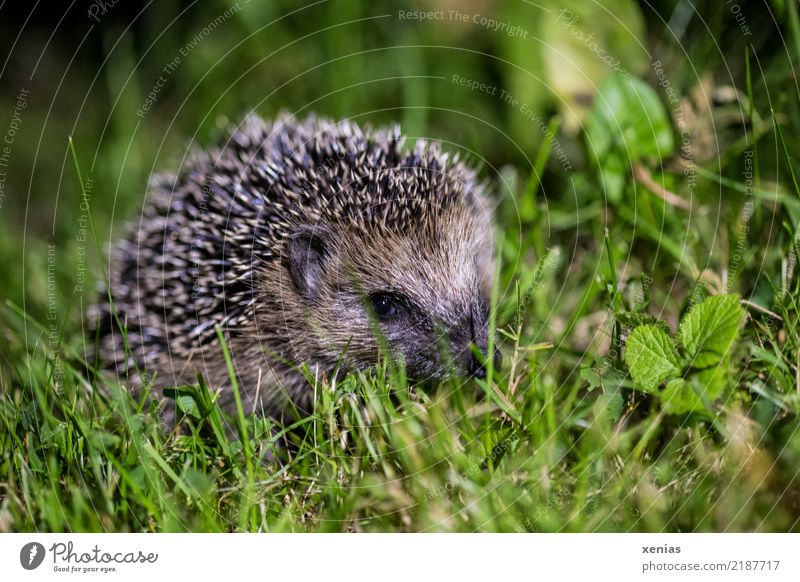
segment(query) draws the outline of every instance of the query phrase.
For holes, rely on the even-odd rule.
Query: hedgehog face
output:
[[[489,334],[489,298],[493,270],[489,218],[473,209],[454,208],[451,212],[426,220],[425,232],[409,229],[384,230],[379,233],[339,229],[322,225],[299,229],[290,239],[285,261],[301,305],[311,319],[319,338],[318,353],[305,356],[322,361],[339,361],[342,357],[355,368],[374,366],[383,348],[404,362],[409,376],[418,379],[440,379],[450,374],[484,377]],[[499,366],[499,354],[493,356]]]

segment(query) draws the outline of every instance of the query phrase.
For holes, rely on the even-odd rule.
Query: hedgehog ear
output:
[[[317,298],[321,278],[324,270],[325,264],[329,257],[328,246],[331,237],[328,229],[320,225],[299,227],[288,238],[284,259],[284,263],[290,275],[299,294],[308,301]]]

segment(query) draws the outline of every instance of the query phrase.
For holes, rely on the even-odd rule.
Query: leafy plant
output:
[[[738,296],[730,294],[711,297],[693,307],[681,320],[676,341],[661,327],[655,324],[640,325],[631,332],[627,340],[624,359],[637,389],[655,394],[660,398],[664,410],[673,414],[708,411],[711,405],[722,396],[728,383],[727,369],[733,344],[737,339],[744,311],[740,306]]]
[[[634,164],[642,162],[661,162],[674,151],[675,145],[670,121],[656,93],[641,80],[631,76],[612,75],[603,84],[596,98],[592,112],[586,122],[585,133],[589,155],[598,171],[609,201],[619,202]]]

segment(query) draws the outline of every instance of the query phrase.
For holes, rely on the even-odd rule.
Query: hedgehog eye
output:
[[[380,292],[371,295],[370,299],[373,311],[382,320],[390,320],[398,317],[405,311],[405,305],[402,298],[395,294],[387,292]]]

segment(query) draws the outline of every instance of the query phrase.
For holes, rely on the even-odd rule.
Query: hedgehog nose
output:
[[[472,353],[470,355],[470,359],[467,370],[470,376],[480,379],[485,379],[487,373],[486,368],[483,362],[485,358],[479,358],[476,354]],[[502,364],[502,356],[499,350],[495,346],[493,362],[495,370],[499,370]],[[485,354],[486,350],[485,349],[480,351]]]
[[[480,360],[475,354],[471,354],[469,363],[468,368],[468,372],[470,376],[480,379],[486,379],[486,368]]]

